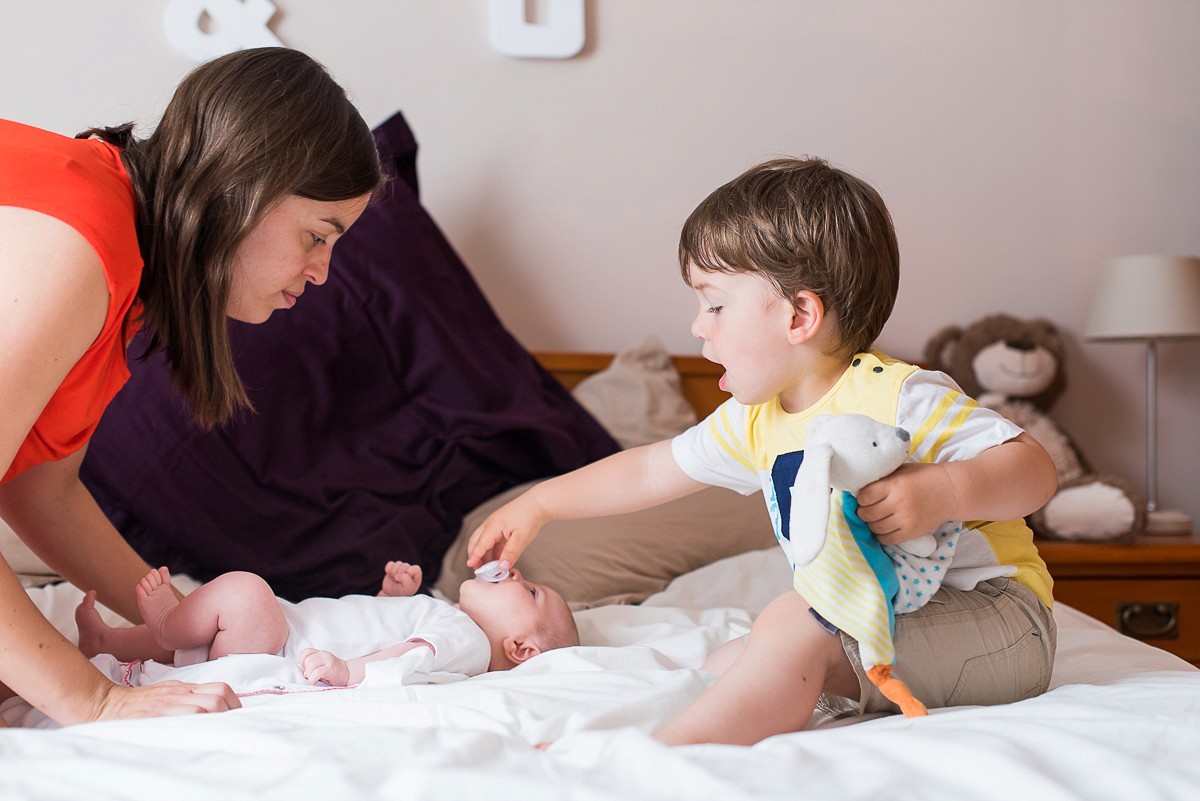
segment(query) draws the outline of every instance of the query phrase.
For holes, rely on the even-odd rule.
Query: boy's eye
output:
[[[326,239],[322,238],[314,233],[310,233],[314,245],[317,246],[326,244]]]
[[[717,314],[723,307],[721,306],[711,306],[707,309],[707,313],[713,314]]]
[[[529,588],[529,591],[532,597],[535,599],[537,598],[537,592],[536,588]]]

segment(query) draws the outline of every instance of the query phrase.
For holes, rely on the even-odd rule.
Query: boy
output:
[[[141,626],[115,628],[104,623],[94,605],[95,592],[88,592],[75,613],[80,632],[80,648],[88,658],[106,652],[124,660],[155,657],[162,650],[175,653],[174,665],[180,667],[236,653],[273,653],[299,661],[306,681],[344,687],[362,682],[368,663],[398,657],[416,648],[429,648],[435,656],[434,670],[474,675],[488,671],[509,669],[544,651],[580,643],[573,617],[561,595],[546,586],[528,582],[515,570],[503,581],[466,580],[460,589],[460,606],[416,593],[421,581],[421,567],[401,562],[388,562],[379,596],[352,595],[339,598],[314,598],[295,603],[277,598],[263,578],[248,572],[224,573],[181,599],[176,596],[166,567],[150,571],[136,586],[137,605],[146,623]]]
[[[703,355],[726,368],[719,385],[733,396],[703,422],[674,439],[626,451],[539,485],[486,518],[469,540],[468,565],[478,565],[487,554],[510,566],[548,520],[623,513],[669,501],[714,483],[748,493],[762,489],[781,544],[789,552],[778,503],[788,503],[810,420],[820,414],[859,412],[913,433],[909,463],[858,493],[859,515],[887,550],[928,533],[949,521],[965,521],[941,589],[917,612],[895,607],[897,663],[913,694],[930,706],[1005,703],[1038,694],[1047,687],[1055,644],[1049,578],[1022,517],[1048,501],[1057,484],[1054,466],[1042,446],[1008,421],[964,396],[947,376],[916,368],[869,350],[891,312],[898,289],[899,255],[892,222],[880,196],[866,183],[817,159],[780,159],[757,166],[712,193],[685,222],[679,248],[681,271],[701,304],[691,332],[703,341]],[[803,729],[816,707],[831,715],[897,710],[865,676],[855,640],[824,624],[797,590],[777,597],[756,620],[749,635],[715,650],[703,666],[720,676],[713,686],[654,735],[668,744],[711,742],[753,744],[767,736]]]

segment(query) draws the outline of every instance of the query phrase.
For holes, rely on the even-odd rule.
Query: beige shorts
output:
[[[969,592],[943,586],[920,611],[896,616],[894,640],[897,654],[895,676],[907,684],[914,696],[930,708],[969,705],[991,705],[1008,703],[1040,695],[1048,688],[1056,646],[1056,627],[1051,613],[1032,591],[1012,579],[1000,578],[981,583]],[[882,712],[900,712],[897,706],[885,698],[864,673],[856,641],[841,632],[842,644],[859,681],[860,700],[822,694],[817,706],[821,712],[834,717]]]

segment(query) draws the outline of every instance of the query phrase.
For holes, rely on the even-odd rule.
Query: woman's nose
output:
[[[329,258],[326,254],[323,258],[319,258],[309,265],[304,274],[309,281],[318,286],[322,285],[327,281],[329,273]]]

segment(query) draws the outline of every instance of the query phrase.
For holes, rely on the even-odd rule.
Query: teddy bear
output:
[[[1056,466],[1060,487],[1048,503],[1029,517],[1029,523],[1038,535],[1049,539],[1111,541],[1129,539],[1146,526],[1146,504],[1143,496],[1128,482],[1113,476],[1093,473],[1076,445],[1049,415],[1049,410],[1065,388],[1064,345],[1056,327],[1045,319],[1021,319],[1005,314],[993,314],[963,327],[949,326],[936,333],[926,344],[924,358],[928,368],[945,372],[982,405],[994,409],[1030,434],[1046,448]]]

